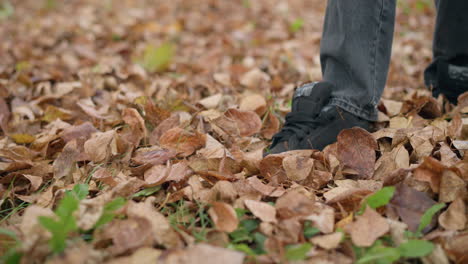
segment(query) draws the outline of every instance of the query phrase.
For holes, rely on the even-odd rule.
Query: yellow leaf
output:
[[[29,134],[17,133],[19,134],[14,134],[10,135],[10,137],[15,143],[20,144],[29,144],[35,141],[35,137]]]
[[[174,54],[174,48],[172,44],[168,43],[165,43],[158,47],[152,45],[148,45],[145,50],[143,56],[139,61],[139,62],[147,71],[152,72],[158,72],[166,70],[170,63]]]
[[[51,122],[57,119],[66,120],[70,120],[72,117],[72,115],[67,111],[63,109],[58,108],[52,105],[48,105],[46,109],[43,117],[42,120],[46,122]]]

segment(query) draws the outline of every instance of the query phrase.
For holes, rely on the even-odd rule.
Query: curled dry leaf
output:
[[[198,102],[200,104],[207,109],[212,109],[217,107],[221,101],[222,97],[222,93],[218,93],[205,98],[204,98]]]
[[[241,76],[240,80],[240,84],[241,84],[248,88],[253,89],[258,88],[262,83],[270,80],[270,76],[268,75],[264,72],[257,68],[255,68]]]
[[[154,165],[158,165],[166,163],[169,160],[175,157],[177,153],[173,150],[164,149],[148,150],[144,150],[140,149],[136,151],[136,155],[131,159],[134,164],[139,165],[149,164]]]
[[[175,127],[165,132],[161,137],[159,141],[161,146],[175,151],[181,156],[184,157],[190,156],[192,154],[197,150],[205,146],[206,140],[206,136],[197,132],[193,133],[178,127]]]
[[[177,234],[172,228],[168,220],[160,213],[156,209],[152,204],[155,199],[148,199],[143,203],[138,203],[131,201],[128,202],[127,211],[127,216],[132,217],[142,218],[147,220],[150,225],[146,226],[145,233],[150,235],[155,242],[160,245],[164,246],[168,248],[173,248],[177,247],[181,245],[181,239]],[[152,232],[148,232],[149,229]]]
[[[384,218],[374,210],[369,207],[367,207],[363,214],[357,217],[356,221],[346,226],[346,230],[351,236],[353,243],[358,246],[364,247],[368,247],[372,245],[377,239],[387,233],[390,229],[389,225],[385,218]]]
[[[233,207],[227,203],[219,202],[214,202],[208,212],[215,225],[218,230],[226,232],[232,232],[237,229],[239,222],[235,211]]]
[[[156,165],[147,170],[144,174],[144,179],[147,184],[147,186],[156,186],[162,184],[166,179],[169,175],[170,169],[170,167],[165,165]]]
[[[259,132],[262,126],[261,118],[254,112],[250,111],[242,111],[234,109],[228,109],[224,115],[229,119],[230,119],[236,123],[239,130],[240,136],[244,137],[253,135]]]
[[[426,193],[418,191],[402,183],[401,183],[396,186],[396,190],[394,194],[392,199],[388,205],[391,208],[395,209],[398,215],[405,224],[407,224],[410,231],[416,231],[419,225],[421,217],[429,208],[433,206],[436,202],[429,197]],[[430,230],[435,224],[430,224],[424,231]]]
[[[5,134],[7,131],[7,124],[11,114],[8,106],[3,97],[0,96],[0,129],[2,129]]]
[[[97,181],[101,182],[110,186],[115,187],[118,183],[114,178],[111,171],[109,169],[103,168],[99,168],[93,173],[92,178],[96,180]]]
[[[270,112],[269,111],[266,115],[268,116],[262,120],[264,120],[263,125],[263,127],[261,131],[262,136],[266,138],[267,139],[271,139],[274,135],[274,134],[278,132],[280,126],[280,122],[278,118],[274,113]]]
[[[308,220],[312,222],[313,226],[317,228],[323,233],[327,234],[333,232],[335,224],[335,210],[331,207],[327,205],[318,202],[314,202],[314,210],[310,212],[309,213],[305,218],[304,216],[304,220]]]
[[[53,163],[54,171],[54,178],[56,179],[60,179],[70,174],[74,168],[74,165],[80,153],[77,148],[77,144],[76,140],[74,140],[67,143],[57,158]]]
[[[116,133],[114,130],[112,130],[105,132],[101,133],[101,132],[96,133],[88,140],[84,144],[84,151],[91,161],[98,163],[103,161],[113,155],[117,154]]]
[[[248,184],[253,188],[263,195],[274,197],[278,197],[284,194],[285,190],[281,187],[275,187],[267,185],[263,183],[255,176],[247,179]]]
[[[418,180],[427,182],[430,184],[431,188],[434,192],[439,193],[441,177],[442,174],[445,169],[444,165],[435,159],[431,157],[426,157],[423,163],[414,170],[413,177]]]
[[[451,202],[460,197],[464,199],[467,195],[467,183],[462,179],[452,170],[447,169],[443,171],[441,176],[440,187],[439,202]]]
[[[328,250],[337,248],[341,242],[343,238],[343,233],[341,232],[337,232],[329,234],[320,236],[318,236],[312,237],[310,241],[315,244],[323,248]]]
[[[149,140],[151,145],[152,144],[157,144],[159,141],[161,136],[167,131],[171,129],[180,125],[181,121],[180,115],[177,112],[169,117],[163,120],[162,122],[158,123],[157,127],[152,131]]]
[[[35,191],[38,190],[41,185],[43,181],[43,178],[39,176],[36,176],[25,174],[22,176],[24,177],[29,180],[29,181],[31,184],[31,191]]]
[[[217,247],[207,244],[200,243],[186,248],[172,251],[161,259],[162,263],[169,264],[179,264],[183,263],[200,264],[243,264],[245,255],[241,252],[219,247]]]
[[[122,136],[124,140],[128,142],[132,147],[137,147],[142,139],[146,137],[147,131],[146,133],[145,121],[141,116],[136,109],[132,108],[125,108],[122,113],[122,119],[128,126],[126,133]]]
[[[140,247],[147,246],[151,246],[153,242],[153,238],[148,230],[150,227],[150,221],[147,219],[139,217],[131,217],[124,220],[115,220],[108,224],[105,228],[103,232],[105,237],[112,239],[113,245],[110,249],[111,253],[115,255],[121,254],[129,251],[133,251]]]
[[[460,197],[453,201],[446,211],[442,213],[439,217],[439,222],[442,227],[448,230],[462,230],[465,228],[467,221],[466,211],[466,207],[465,203],[461,197]]]
[[[288,156],[283,159],[282,164],[288,178],[289,179],[295,181],[299,181],[303,180],[307,178],[311,172],[314,165],[314,160],[309,157],[293,156]]]
[[[245,200],[244,202],[247,208],[257,217],[266,222],[276,222],[276,208],[271,205],[267,203],[253,200]]]
[[[358,172],[360,177],[367,179],[371,178],[373,174],[376,157],[375,151],[376,151],[378,147],[377,143],[371,134],[362,128],[355,127],[355,128],[348,129],[341,131],[337,138],[337,152],[339,161],[345,166]]]
[[[258,94],[251,94],[243,97],[240,102],[239,109],[242,111],[252,111],[256,113],[260,116],[261,116],[265,113],[267,109],[266,106],[266,102],[263,96],[262,96]]]
[[[60,135],[62,139],[66,142],[67,142],[71,141],[75,139],[82,138],[86,140],[94,133],[99,131],[89,122],[84,123],[76,126],[72,126],[65,129]]]
[[[275,206],[278,212],[278,218],[290,218],[298,216],[306,216],[311,214],[315,208],[314,199],[307,196],[301,192],[297,190],[290,190],[280,197],[277,201]]]
[[[387,113],[389,117],[392,117],[397,115],[400,114],[401,108],[402,110],[403,103],[398,101],[389,100],[385,99],[382,99],[381,101],[385,107]]]
[[[142,247],[135,251],[132,255],[113,259],[105,263],[108,264],[151,264],[158,263],[159,260],[158,260],[162,253],[162,251],[161,250],[148,247]]]

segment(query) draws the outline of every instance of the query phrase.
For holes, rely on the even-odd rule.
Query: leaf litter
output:
[[[1,42],[0,87],[0,229],[2,263],[270,263],[388,263],[419,258],[425,263],[462,263],[467,260],[468,234],[466,214],[468,197],[468,93],[461,95],[456,108],[421,87],[420,77],[430,57],[434,10],[415,0],[402,2],[397,15],[398,26],[388,84],[380,104],[377,130],[372,133],[356,128],[342,131],[335,142],[323,151],[301,150],[262,157],[262,152],[288,113],[293,87],[320,78],[319,45],[325,1],[210,1],[203,5],[193,0],[164,1],[149,5],[146,1],[10,1],[0,5],[0,35],[8,37]]]

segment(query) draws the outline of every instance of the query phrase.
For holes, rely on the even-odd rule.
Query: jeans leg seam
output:
[[[373,90],[372,98],[370,103],[374,105],[376,104],[375,99],[376,101],[376,83],[377,73],[376,75],[377,69],[377,65],[376,61],[377,51],[379,46],[378,44],[380,41],[380,33],[382,29],[382,24],[384,9],[385,1],[387,0],[381,0],[381,8],[379,18],[379,23],[377,28],[375,37],[373,45],[373,54],[371,55],[372,59],[371,65],[372,69],[371,71],[372,79],[372,92]]]
[[[375,121],[376,119],[376,114],[370,111],[365,110],[349,101],[344,98],[340,98],[336,97],[332,98],[329,104],[331,105],[335,105],[341,107],[345,110],[364,119],[371,121]]]

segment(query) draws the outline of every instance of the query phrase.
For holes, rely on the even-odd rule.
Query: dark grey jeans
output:
[[[377,112],[376,108],[386,83],[391,53],[394,29],[395,18],[396,0],[329,0],[326,12],[321,47],[321,63],[324,80],[335,84],[336,90],[332,92],[332,104],[372,122],[377,119]],[[437,15],[433,46],[433,61],[425,71],[425,82],[428,87],[434,86],[437,82],[437,70],[441,61],[468,64],[468,0],[436,0]]]

